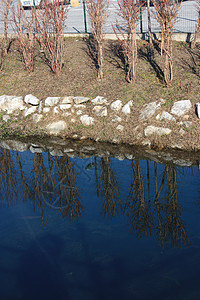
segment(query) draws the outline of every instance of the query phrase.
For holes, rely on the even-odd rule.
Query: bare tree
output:
[[[172,53],[173,55],[172,42],[172,36],[173,30],[177,17],[178,12],[181,4],[181,1],[177,0],[152,0],[155,8],[156,12],[154,15],[155,18],[159,24],[161,28],[161,55],[164,54],[163,56],[164,64],[164,76],[165,82],[168,86],[172,83],[173,79],[173,58]]]
[[[2,5],[2,9],[1,14],[3,15],[4,29],[4,36],[3,49],[3,53],[5,57],[7,55],[8,47],[8,35],[7,31],[8,27],[9,17],[10,8],[12,3],[12,0],[1,0]]]
[[[116,23],[117,30],[113,25],[113,29],[117,37],[121,47],[124,58],[125,64],[125,75],[127,81],[132,83],[135,81],[136,75],[137,52],[136,33],[136,29],[140,16],[141,5],[140,0],[117,0],[118,4],[118,15],[121,20],[120,23],[117,20]]]
[[[196,0],[196,8],[198,16],[197,23],[196,27],[193,41],[191,43],[191,48],[194,48],[196,44],[196,42],[200,34],[200,0]]]
[[[93,39],[93,43],[92,52],[94,60],[95,60],[98,72],[98,79],[102,79],[103,77],[103,41],[104,37],[103,32],[103,27],[106,21],[108,15],[108,11],[109,1],[107,0],[86,0],[88,13],[89,15],[91,26]]]
[[[25,67],[28,71],[30,73],[34,71],[34,67],[35,45],[35,37],[34,16],[32,12],[29,18],[27,17],[23,8],[20,1],[18,1],[18,4],[15,10],[13,10],[13,28],[17,36],[17,38],[18,48],[22,56],[25,66]]]
[[[53,73],[57,75],[61,75],[61,70],[63,66],[64,60],[63,55],[64,57],[64,26],[67,16],[67,8],[64,3],[57,0],[47,1],[49,0],[44,0],[41,9],[37,9],[37,11],[34,11],[35,14],[37,33],[36,37],[40,44],[42,49],[44,49],[47,61]]]

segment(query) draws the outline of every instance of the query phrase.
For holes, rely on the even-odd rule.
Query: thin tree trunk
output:
[[[98,57],[98,79],[102,79],[103,77],[103,46],[101,41],[99,44],[98,42],[98,54],[99,52]]]
[[[193,41],[191,43],[191,47],[193,50],[194,46],[195,48],[196,42],[200,34],[200,9],[199,12],[197,23],[195,32]]]
[[[6,12],[4,20],[4,54],[6,57],[7,53],[8,39],[7,34],[8,20],[8,15]]]
[[[152,44],[152,36],[151,27],[151,23],[150,8],[150,0],[147,0],[147,7],[148,21],[148,29],[149,39],[149,43]]]

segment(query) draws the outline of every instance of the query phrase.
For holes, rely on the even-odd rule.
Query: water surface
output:
[[[53,157],[49,152],[33,153],[29,151],[19,152],[0,148],[0,292],[0,299],[88,299],[200,299],[200,289],[199,285],[200,271],[200,176],[198,166],[184,167],[178,166],[171,161],[163,164],[151,160],[134,158],[121,160],[110,156],[79,158],[66,155]]]

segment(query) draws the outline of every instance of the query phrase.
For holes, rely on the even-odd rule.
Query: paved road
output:
[[[177,32],[194,33],[197,19],[197,13],[195,3],[195,1],[186,1],[182,3],[181,8],[178,15],[177,22],[174,28],[175,31]],[[65,33],[85,33],[84,19],[83,10],[83,6],[81,2],[78,8],[74,8],[70,7],[68,13],[65,29]],[[113,33],[112,24],[115,24],[117,17],[116,11],[117,11],[117,0],[110,0],[109,15],[104,29],[106,33]],[[143,12],[142,18],[143,22],[142,21],[143,32],[147,32],[148,27],[147,26],[147,9],[145,8]],[[155,19],[152,18],[152,32],[159,32],[159,26]],[[3,33],[3,23],[0,19],[0,33]],[[89,33],[90,31],[89,19],[87,15],[87,24]],[[13,27],[9,26],[8,32],[13,32],[12,28]],[[140,24],[138,24],[138,31],[140,31]],[[18,0],[14,0],[15,5]],[[151,7],[152,12],[155,9]],[[29,12],[27,10],[27,15]]]

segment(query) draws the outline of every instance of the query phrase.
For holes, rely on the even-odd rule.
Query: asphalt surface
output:
[[[174,29],[175,32],[193,33],[195,30],[197,19],[197,14],[196,5],[195,1],[186,1],[182,3]],[[73,7],[68,6],[67,18],[65,26],[65,33],[84,33],[85,31],[84,18],[83,5],[81,1],[78,7],[71,8]],[[110,0],[109,11],[108,17],[104,29],[105,33],[113,33],[112,25],[116,27],[116,20],[120,21],[117,15],[117,0]],[[147,8],[144,8],[142,15],[142,32],[148,32],[147,17]],[[152,15],[152,32],[159,32],[160,30],[159,25],[153,17],[153,12],[155,8],[151,7]],[[0,33],[3,33],[3,20],[1,12],[0,27]],[[87,31],[91,32],[88,14],[86,18],[87,22]],[[13,29],[10,22],[8,29],[8,33],[13,33]],[[137,29],[139,33],[141,30],[141,25],[139,22]],[[31,12],[27,10],[26,13],[28,17]],[[10,19],[12,21],[12,10],[11,8]],[[18,0],[14,0],[14,7],[16,4]]]

